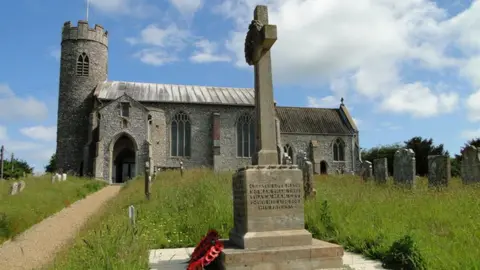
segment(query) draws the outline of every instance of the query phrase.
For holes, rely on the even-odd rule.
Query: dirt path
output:
[[[13,241],[6,241],[0,248],[0,270],[35,269],[39,268],[52,261],[55,255],[62,247],[76,236],[76,234],[89,218],[106,202],[117,194],[122,186],[114,185],[116,186],[108,186],[97,192],[88,196],[84,199],[78,201],[72,204],[68,207],[40,222],[21,234]]]

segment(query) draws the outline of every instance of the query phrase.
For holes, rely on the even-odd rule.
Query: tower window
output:
[[[126,102],[122,103],[121,104],[121,116],[125,117],[129,117],[129,112],[130,104]]]
[[[76,69],[77,76],[88,76],[89,74],[89,58],[86,53],[83,53],[78,57],[77,62],[77,71]]]

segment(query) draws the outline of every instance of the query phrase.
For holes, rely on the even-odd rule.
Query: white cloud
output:
[[[216,43],[203,39],[195,43],[195,48],[196,46],[197,50],[195,50],[190,58],[191,61],[195,63],[199,63],[220,62],[226,62],[230,61],[230,57],[226,55],[218,54],[217,53],[218,47]]]
[[[43,166],[47,164],[51,156],[55,151],[55,145],[51,143],[27,141],[23,140],[16,140],[8,136],[7,127],[3,126],[0,126],[0,144],[5,145],[5,151],[9,156],[13,153],[15,157],[26,161],[31,165],[36,164],[40,167],[36,167],[34,171],[43,171],[44,167]]]
[[[389,122],[383,122],[379,125],[384,129],[393,130],[398,130],[402,129],[402,127],[393,123]]]
[[[181,13],[186,16],[191,16],[200,9],[203,5],[203,1],[201,0],[169,0],[172,5],[176,7],[177,10]]]
[[[93,8],[102,12],[114,15],[131,15],[137,17],[145,17],[150,16],[154,14],[158,11],[156,7],[151,5],[147,4],[145,0],[90,0],[90,4]]]
[[[234,63],[240,67],[245,67],[243,46],[247,27],[251,20],[254,6],[258,4],[268,4],[270,23],[278,25],[278,40],[272,50],[273,70],[279,83],[302,83],[308,81],[315,85],[330,83],[331,90],[337,95],[345,95],[346,90],[353,89],[362,99],[379,104],[383,111],[401,112],[423,117],[430,117],[444,113],[452,112],[458,102],[459,94],[426,87],[429,83],[421,80],[407,80],[403,73],[406,65],[435,72],[439,72],[446,68],[462,68],[466,61],[460,57],[454,58],[446,52],[453,45],[462,47],[464,52],[480,51],[480,42],[477,38],[480,27],[480,1],[476,1],[468,10],[453,18],[449,19],[446,11],[438,7],[432,0],[407,0],[401,1],[379,0],[322,0],[299,0],[227,0],[213,10],[233,20],[237,26],[237,30],[231,32],[227,47],[236,56]],[[470,68],[464,72],[471,77],[473,72],[480,84],[479,64],[472,63]],[[411,99],[411,95],[420,98],[426,98],[427,103]],[[394,102],[393,96],[402,99],[398,104]],[[417,89],[421,93],[412,93]],[[472,55],[465,55],[467,60]]]
[[[2,118],[8,120],[21,120],[25,119],[34,120],[42,120],[46,118],[48,111],[47,107],[45,103],[34,98],[30,96],[24,97],[20,97],[16,95],[10,88],[7,84],[0,84],[0,119]]]
[[[51,48],[49,52],[49,56],[53,57],[55,60],[59,61],[61,56],[61,52],[60,48]]]
[[[476,138],[480,138],[480,127],[479,129],[473,130],[465,130],[461,132],[461,137],[468,140]]]
[[[479,89],[468,97],[466,101],[466,105],[468,114],[469,121],[476,122],[480,121],[480,89]]]
[[[432,92],[432,90],[419,83],[405,84],[402,88],[395,89],[389,96],[385,98],[380,106],[381,110],[394,112],[395,113],[409,113],[417,117],[430,117],[436,115],[448,113],[452,112],[458,104],[459,100],[458,94],[453,92],[436,94]]]
[[[132,45],[147,46],[133,55],[140,59],[143,63],[156,66],[160,66],[171,62],[178,61],[177,53],[186,47],[191,36],[190,32],[178,28],[174,23],[165,28],[161,28],[152,24],[143,29],[140,33],[139,37],[130,37],[125,40]]]
[[[20,131],[22,134],[33,139],[47,141],[55,142],[56,138],[56,134],[57,130],[56,126],[32,126],[34,127],[29,127],[21,128]]]
[[[362,126],[363,121],[360,119],[353,117],[352,116],[353,121],[354,121],[356,126],[358,127],[356,128],[360,128],[361,124]]]
[[[340,99],[339,99],[332,95],[320,98],[317,98],[309,96],[307,98],[307,106],[310,107],[315,107],[332,108],[336,108],[340,106]]]

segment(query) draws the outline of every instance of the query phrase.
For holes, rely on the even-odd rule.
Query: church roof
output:
[[[251,106],[254,105],[254,90],[250,88],[235,88],[217,87],[203,86],[181,85],[145,83],[114,81],[106,81],[98,85],[94,93],[97,98],[101,100],[114,100],[126,93],[134,99],[140,102],[154,102],[177,103],[195,103],[202,104],[235,105]]]
[[[354,132],[343,118],[339,109],[316,108],[296,107],[282,107],[276,106],[277,116],[280,121],[280,128],[282,133],[313,134],[353,134]]]

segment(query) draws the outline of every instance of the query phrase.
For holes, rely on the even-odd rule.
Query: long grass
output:
[[[100,189],[106,185],[103,182],[87,179],[78,178],[69,176],[67,181],[57,182],[52,184],[50,176],[46,175],[39,177],[30,177],[23,179],[27,185],[23,191],[15,195],[10,195],[10,188],[13,180],[0,181],[0,244],[16,236],[38,222],[68,206],[72,203],[83,198],[87,195]]]
[[[480,269],[480,186],[464,186],[455,178],[447,189],[439,191],[428,190],[424,179],[419,179],[418,187],[413,191],[398,189],[391,184],[383,186],[363,182],[354,176],[331,176],[316,178],[317,198],[306,203],[305,210],[306,227],[318,238],[342,244],[347,249],[383,261],[389,268],[404,269]],[[214,174],[206,170],[192,170],[185,173],[182,179],[177,172],[164,172],[153,183],[151,201],[146,201],[143,194],[143,181],[137,180],[128,183],[116,198],[109,202],[103,210],[89,222],[71,246],[59,254],[49,269],[148,269],[148,249],[194,246],[210,227],[217,229],[223,237],[228,237],[228,232],[233,225],[231,190],[231,173]],[[136,209],[136,227],[129,226],[128,205],[134,205]]]

